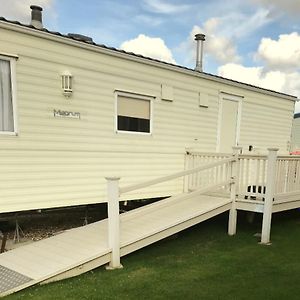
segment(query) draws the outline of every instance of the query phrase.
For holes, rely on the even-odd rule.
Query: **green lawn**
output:
[[[260,230],[260,221],[258,217],[253,224],[240,221],[238,225],[238,233],[234,238],[226,235],[227,222],[227,215],[223,215],[206,222],[200,224],[177,235],[136,252],[122,259],[124,270],[106,271],[103,267],[78,277],[47,285],[33,287],[10,296],[4,299],[111,299],[231,299],[300,299],[300,211],[293,212],[273,216],[272,245],[268,246],[259,245],[254,234]],[[244,219],[244,215],[239,214],[239,220]]]

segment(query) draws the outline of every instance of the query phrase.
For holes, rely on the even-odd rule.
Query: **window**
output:
[[[12,59],[0,57],[0,132],[15,132],[14,116],[13,105],[13,86],[12,81],[13,83],[12,76]]]
[[[141,95],[126,93],[117,93],[117,116],[116,125],[117,131],[132,132],[147,133],[151,133],[151,101],[153,97]]]

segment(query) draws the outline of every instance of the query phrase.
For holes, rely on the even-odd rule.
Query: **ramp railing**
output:
[[[216,163],[216,165],[204,170],[201,170],[201,172],[194,172],[186,176],[184,182],[184,191],[190,191],[195,190],[202,186],[209,186],[221,181],[226,181],[230,176],[231,165],[231,161],[220,164],[217,163],[223,161],[229,158],[232,158],[232,154],[212,153],[187,153],[185,159],[185,168],[188,170],[203,166],[214,163]],[[220,187],[224,190],[229,191],[229,185]]]
[[[235,160],[233,157],[229,157],[222,160],[205,164],[189,169],[169,175],[155,179],[151,180],[138,184],[125,187],[120,189],[120,193],[125,193],[144,188],[157,184],[167,181],[186,176],[191,176],[190,179],[189,190],[195,190],[201,186],[204,184],[196,184],[194,179],[200,172],[214,170],[220,167],[224,169],[224,173],[228,176],[221,176],[210,182],[211,186],[217,184],[221,182],[228,182],[229,175],[228,166],[230,166],[231,162]],[[225,170],[226,166],[228,168]]]
[[[268,155],[239,155],[239,180],[237,184],[238,196],[239,202],[247,202],[262,205],[263,209],[263,218],[261,244],[266,244],[270,243],[271,218],[274,210],[274,205],[279,204],[296,201],[298,201],[300,206],[300,156],[277,156],[278,149],[274,148],[269,148],[268,151],[269,151]],[[294,207],[295,205],[286,207]]]
[[[197,182],[191,177],[187,193],[192,191],[193,195],[206,193],[206,192],[226,186],[230,186],[232,191],[231,195],[232,197],[232,202],[235,203],[236,185],[236,169],[235,165],[238,159],[238,153],[236,149],[234,154],[219,160],[211,162],[189,169],[141,183],[119,188],[119,182],[120,178],[114,177],[107,178],[108,206],[108,239],[109,247],[111,250],[111,260],[108,268],[114,269],[121,267],[120,258],[120,223],[119,208],[120,194],[122,194],[147,187],[164,182],[182,177],[190,176],[211,170],[217,173],[218,168],[224,170],[222,176],[219,176],[214,180],[204,185],[200,185],[198,181]],[[234,207],[231,212],[229,230],[230,234],[234,234],[236,225],[236,208]]]
[[[278,169],[277,176],[276,180],[277,182],[276,189],[276,193],[279,194],[289,193],[291,192],[300,191],[300,156],[294,155],[292,156],[278,156],[277,161],[277,171]]]
[[[292,156],[278,156],[277,161],[277,170],[276,183],[275,194],[274,199],[275,197],[274,203],[278,204],[283,203],[300,200],[300,155],[294,155]]]
[[[237,185],[237,196],[241,199],[260,200],[264,197],[265,191],[266,178],[267,156],[238,154],[238,169],[239,179]],[[224,168],[224,166],[219,166],[213,169],[210,169],[205,172],[193,174],[189,176],[189,189],[192,186],[205,184],[213,182],[219,178],[225,176],[226,178],[226,171],[229,168]],[[186,156],[186,162],[187,168],[192,168],[209,162],[218,161],[231,156],[231,154],[221,153],[203,153],[198,152],[194,153],[188,153]],[[224,192],[228,191],[227,187],[223,187]]]
[[[267,175],[268,155],[241,155],[239,158],[239,172],[238,193],[238,197],[240,200],[255,201],[261,201],[265,198],[266,188]]]
[[[137,184],[119,188],[119,178],[107,178],[108,196],[108,226],[109,246],[112,252],[111,257],[110,268],[117,268],[121,267],[120,260],[120,225],[119,208],[120,194],[126,193],[178,178],[184,176],[184,190],[186,193],[201,194],[217,190],[220,190],[230,195],[231,203],[231,208],[229,214],[228,233],[233,236],[236,232],[237,214],[237,202],[249,202],[251,205],[258,204],[263,207],[263,219],[261,244],[268,244],[270,241],[270,234],[273,205],[283,203],[289,201],[296,201],[300,202],[300,156],[277,156],[278,149],[272,148],[268,149],[268,155],[241,155],[241,147],[233,147],[233,154],[218,154],[198,153],[188,154],[186,158],[186,170]]]
[[[262,155],[244,154],[238,155],[237,167],[236,196],[239,204],[248,204],[255,208],[259,205],[262,209],[264,216],[263,226],[262,243],[268,244],[270,240],[270,233],[271,215],[275,204],[286,204],[286,208],[298,206],[294,203],[300,200],[300,155],[288,156],[277,156],[277,149],[270,148],[268,155]],[[208,161],[217,161],[230,156],[230,154],[218,153],[196,153],[187,153],[186,164],[191,167],[203,164]],[[222,169],[218,166],[219,170],[210,170],[206,173],[198,174],[193,174],[188,186],[201,182],[213,182],[222,173]],[[223,187],[223,192],[227,192],[227,187]],[[243,208],[248,207],[243,205]]]
[[[237,189],[237,195],[240,200],[246,200],[252,202],[263,202],[265,197],[267,176],[268,155],[240,154],[238,158],[239,159],[238,168],[239,179]],[[276,167],[275,201],[285,198],[286,196],[298,194],[300,193],[300,155],[289,155],[287,156],[277,156]],[[224,166],[219,166],[200,173],[195,173],[188,176],[188,189],[192,189],[193,186],[209,184],[217,180],[220,176],[224,176]],[[231,156],[231,154],[221,153],[209,153],[194,152],[186,154],[186,163],[187,169],[194,168],[211,162],[215,162]]]

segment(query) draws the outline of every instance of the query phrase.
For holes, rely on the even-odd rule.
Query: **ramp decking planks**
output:
[[[23,281],[10,282],[0,287],[0,297],[37,283],[48,282],[77,275],[109,262],[111,252],[108,246],[107,229],[107,219],[78,228],[69,230],[52,237],[0,254],[0,282],[6,280],[6,274],[17,274],[16,278],[24,278]],[[231,202],[229,198],[201,195],[194,195],[182,194],[124,213],[120,215],[121,249],[121,255],[125,255],[175,233],[230,209]],[[14,276],[11,276],[9,280],[13,280]]]

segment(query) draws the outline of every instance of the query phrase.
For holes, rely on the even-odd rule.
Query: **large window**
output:
[[[0,132],[14,132],[15,130],[14,122],[13,101],[13,97],[12,74],[12,67],[11,60],[0,57]]]
[[[132,132],[147,133],[151,133],[151,101],[153,98],[146,96],[139,95],[127,93],[117,93],[117,131]]]

